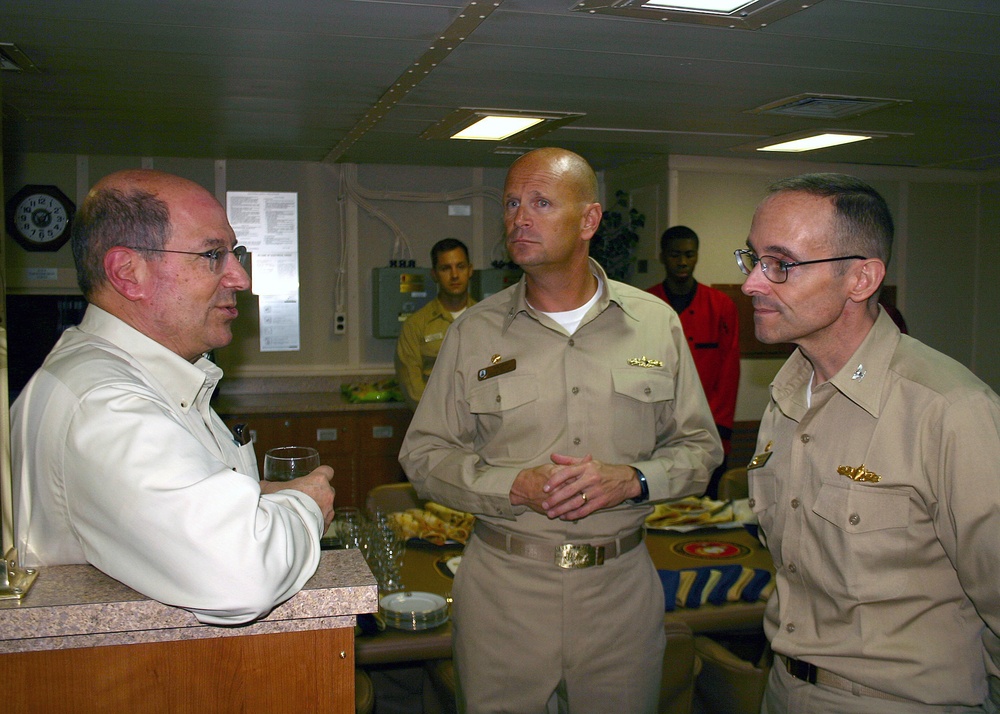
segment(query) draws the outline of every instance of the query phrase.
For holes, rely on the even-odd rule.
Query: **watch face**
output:
[[[42,243],[58,240],[68,228],[69,222],[69,216],[66,207],[53,196],[39,193],[30,195],[24,198],[18,206],[14,217],[15,223],[20,233],[29,240]]]
[[[69,238],[70,228],[75,208],[72,202],[55,186],[46,186],[34,185],[25,187],[15,195],[7,205],[7,226],[10,233],[15,240],[28,250],[57,251]]]

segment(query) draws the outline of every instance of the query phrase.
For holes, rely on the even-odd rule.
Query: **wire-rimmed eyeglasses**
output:
[[[738,249],[734,251],[738,266],[743,274],[749,276],[755,267],[760,264],[765,277],[772,283],[784,283],[787,279],[787,271],[791,268],[799,266],[822,263],[857,259],[866,260],[865,256],[853,255],[814,260],[794,262],[787,262],[770,255],[757,256],[752,250]]]
[[[247,265],[248,249],[240,245],[232,249],[224,248],[215,248],[207,251],[199,252],[159,249],[153,249],[135,246],[123,246],[137,251],[146,252],[169,253],[193,255],[207,259],[210,270],[213,274],[219,274],[223,272],[229,255],[232,254],[244,269]]]

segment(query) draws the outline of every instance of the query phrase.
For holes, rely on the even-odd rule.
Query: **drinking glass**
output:
[[[363,548],[363,517],[359,509],[354,507],[341,507],[334,510],[334,517],[335,531],[343,548]]]
[[[264,479],[270,481],[289,481],[295,478],[307,475],[320,466],[320,457],[318,451],[311,447],[288,446],[269,449],[265,454],[264,463]]]

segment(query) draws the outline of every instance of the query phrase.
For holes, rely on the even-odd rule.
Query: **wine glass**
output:
[[[321,465],[318,451],[313,447],[286,446],[269,449],[265,454],[264,463],[264,479],[268,481],[288,481],[302,476],[306,476]]]

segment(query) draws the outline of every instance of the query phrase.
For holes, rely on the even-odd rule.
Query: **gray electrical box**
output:
[[[397,338],[406,319],[436,296],[436,286],[431,278],[431,269],[414,267],[405,268],[393,267],[373,268],[372,282],[373,294],[372,312],[374,336],[378,338]]]
[[[478,301],[503,290],[515,284],[522,277],[522,271],[518,269],[486,269],[484,270],[476,270],[470,282],[470,289],[474,298]]]

